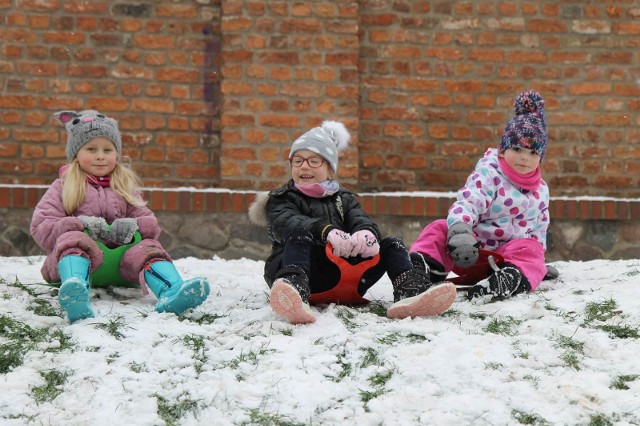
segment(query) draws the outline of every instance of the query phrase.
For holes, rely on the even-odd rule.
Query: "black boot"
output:
[[[433,316],[441,314],[448,310],[453,303],[456,297],[456,289],[454,284],[446,282],[441,284],[432,284],[426,272],[416,269],[411,269],[400,274],[392,281],[394,298],[394,304],[388,309],[387,316],[390,318],[401,318],[427,316]]]
[[[526,277],[515,267],[510,264],[493,272],[491,276],[479,282],[468,290],[468,299],[471,300],[477,297],[481,297],[486,295],[490,295],[497,299],[504,299],[520,293],[530,291],[531,286]]]
[[[304,269],[295,265],[290,265],[282,268],[277,274],[274,282],[271,288],[270,301],[273,310],[278,314],[287,318],[289,322],[293,324],[310,323],[315,321],[315,317],[309,305],[310,288],[308,275]]]
[[[444,281],[449,273],[444,272],[444,267],[437,261],[428,256],[418,252],[409,252],[410,259],[414,269],[424,272],[427,274],[431,283],[438,283]]]

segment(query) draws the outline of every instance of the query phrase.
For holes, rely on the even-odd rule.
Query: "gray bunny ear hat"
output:
[[[332,170],[337,174],[338,164],[338,152],[347,147],[350,139],[350,135],[343,123],[335,121],[324,121],[321,126],[312,128],[297,139],[293,143],[290,150],[289,159],[293,157],[296,152],[305,149],[318,154],[328,162]]]
[[[53,114],[65,127],[67,131],[67,138],[66,155],[68,160],[72,161],[75,157],[77,153],[85,144],[98,137],[103,137],[113,142],[116,148],[119,160],[121,156],[121,135],[117,125],[117,121],[94,110],[85,110],[80,112],[72,111],[61,111]]]

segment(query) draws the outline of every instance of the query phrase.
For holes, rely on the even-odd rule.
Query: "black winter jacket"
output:
[[[268,225],[268,233],[273,245],[270,260],[284,252],[284,244],[295,229],[301,227],[311,233],[316,244],[320,246],[325,246],[327,234],[332,230],[336,228],[351,234],[357,231],[366,229],[371,231],[379,241],[382,237],[377,226],[364,211],[357,200],[355,194],[347,190],[341,189],[334,195],[323,198],[315,198],[307,196],[294,187],[293,180],[289,180],[286,184],[279,188],[270,192],[266,208]]]

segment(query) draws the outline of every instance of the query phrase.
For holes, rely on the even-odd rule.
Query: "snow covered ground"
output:
[[[318,321],[312,325],[292,326],[274,315],[269,307],[267,287],[262,278],[263,261],[183,258],[175,262],[185,277],[200,275],[210,279],[213,294],[203,306],[181,317],[154,312],[155,297],[124,288],[94,290],[93,306],[97,317],[68,325],[57,303],[56,290],[44,285],[39,271],[43,257],[0,257],[0,425],[245,425],[518,425],[636,425],[640,424],[640,260],[573,262],[555,262],[561,278],[543,282],[536,292],[500,302],[469,303],[461,294],[451,310],[439,318],[390,320],[383,315],[392,298],[391,284],[385,276],[367,296],[373,303],[359,309],[332,305],[318,309]]]

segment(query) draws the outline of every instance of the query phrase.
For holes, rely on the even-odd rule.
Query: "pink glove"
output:
[[[352,244],[351,235],[342,231],[338,229],[332,229],[328,234],[326,240],[333,245],[333,255],[340,257],[348,257],[352,250]]]
[[[379,253],[380,247],[378,242],[375,236],[371,231],[367,230],[361,230],[352,234],[353,248],[351,252],[350,256],[353,257],[360,255],[364,258],[369,258],[374,256]]]

